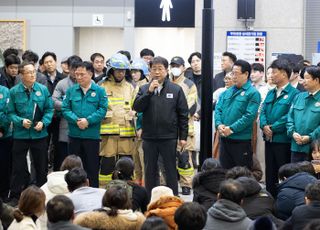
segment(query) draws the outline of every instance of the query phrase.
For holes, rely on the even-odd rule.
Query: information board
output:
[[[227,51],[235,54],[238,59],[242,59],[248,61],[250,64],[255,63],[262,63],[265,67],[266,59],[266,31],[227,31]]]

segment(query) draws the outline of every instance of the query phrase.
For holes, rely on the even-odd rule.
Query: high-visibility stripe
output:
[[[194,125],[189,125],[188,130],[188,134],[190,135],[194,135]]]
[[[132,127],[120,127],[120,137],[131,137],[135,136],[135,129]]]
[[[102,124],[100,128],[100,134],[118,134],[120,133],[119,129],[119,125],[115,124]]]
[[[107,184],[111,181],[112,181],[112,174],[105,175],[101,174],[99,174],[99,187],[101,188],[105,188]]]
[[[177,167],[178,173],[182,176],[192,176],[194,173],[194,169],[193,167],[186,169],[184,169]]]

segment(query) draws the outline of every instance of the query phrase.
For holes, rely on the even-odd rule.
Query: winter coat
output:
[[[89,230],[89,228],[85,228],[74,224],[70,221],[59,221],[55,223],[48,223],[48,230]]]
[[[74,220],[74,224],[93,229],[106,230],[140,230],[141,227],[145,220],[145,218],[142,213],[136,212],[131,211],[133,210],[118,210],[117,216],[109,216],[106,211],[102,210],[100,211],[96,211],[83,213],[78,215]]]
[[[154,202],[149,204],[146,212],[145,215],[147,218],[151,216],[157,216],[163,218],[166,223],[170,229],[174,230],[177,226],[174,220],[174,215],[177,208],[183,204],[183,200],[177,197],[173,196],[161,196],[160,199]]]
[[[278,193],[276,203],[276,209],[278,217],[284,220],[288,219],[291,215],[293,209],[298,206],[304,204],[305,188],[308,184],[316,181],[317,179],[313,176],[305,172],[301,172],[294,175],[288,178],[284,181],[278,186]]]
[[[8,229],[9,230],[40,230],[40,227],[36,225],[36,224],[31,217],[27,216],[23,216],[23,219],[19,222],[18,222],[15,220],[12,222]]]
[[[229,200],[224,199],[220,199],[207,211],[207,221],[204,230],[213,230],[217,229],[222,230],[230,230],[228,229],[237,230],[246,230],[252,222],[247,216],[245,212],[241,207],[241,206]]]
[[[219,187],[221,182],[225,180],[225,170],[221,168],[216,168],[218,169],[213,169],[206,171],[199,172],[193,179],[193,202],[197,202],[200,204],[207,210],[210,208],[217,199],[217,195],[219,191]]]

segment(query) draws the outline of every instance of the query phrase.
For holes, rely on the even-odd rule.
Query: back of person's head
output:
[[[251,74],[251,66],[248,62],[244,60],[239,59],[234,62],[234,66],[237,66],[241,68],[241,73],[243,74],[247,72],[248,74],[247,78],[249,78]]]
[[[127,180],[132,180],[133,173],[134,169],[134,164],[133,160],[129,157],[121,157],[116,163],[114,171],[112,175],[112,179]]]
[[[10,67],[9,66],[14,64],[18,65],[21,64],[21,61],[19,57],[13,54],[6,56],[4,60],[5,64],[6,67]]]
[[[301,161],[303,162],[298,162],[297,164],[301,172],[305,172],[308,173],[313,176],[316,176],[316,173],[314,168],[311,162],[309,161]]]
[[[26,50],[23,54],[22,56],[22,60],[25,61],[33,62],[35,64],[38,62],[39,58],[38,54],[30,50]]]
[[[223,52],[222,55],[222,56],[226,56],[229,57],[232,62],[235,63],[237,59],[236,55],[230,52],[226,51],[227,52]]]
[[[132,207],[132,203],[130,199],[127,191],[124,187],[118,186],[113,186],[106,190],[106,191],[103,197],[102,202],[102,206],[104,207],[108,207],[110,210],[107,211],[108,215],[112,216],[116,216],[118,214],[118,210],[129,209],[133,208]]]
[[[65,176],[65,180],[68,186],[68,190],[71,192],[81,187],[87,186],[88,185],[87,174],[84,169],[80,168],[74,168],[68,172]]]
[[[167,230],[169,229],[168,226],[162,218],[156,216],[152,216],[148,218],[147,218],[141,227],[141,230]]]
[[[5,59],[7,56],[14,54],[12,55],[18,56],[19,55],[19,51],[17,49],[10,47],[12,48],[6,48],[8,49],[4,50],[3,54],[2,54]]]
[[[270,66],[273,69],[277,69],[281,71],[284,71],[286,74],[288,78],[289,79],[291,75],[292,71],[292,70],[288,61],[289,60],[283,59],[277,59],[273,61]]]
[[[82,62],[82,60],[79,56],[75,55],[71,55],[73,56],[68,57],[67,62],[69,70],[70,69],[74,69],[76,64],[76,63],[81,62]]]
[[[158,187],[154,187],[151,192],[151,197],[149,205],[154,202],[158,201],[161,197],[166,197],[164,196],[169,197],[167,196],[171,197],[174,196],[173,191],[172,189],[166,186],[156,186]]]
[[[252,173],[247,167],[240,166],[236,166],[230,169],[226,172],[226,179],[236,179],[240,177],[249,177],[253,178],[253,174]]]
[[[304,230],[320,230],[320,219],[314,219],[310,221],[303,229]]]
[[[73,219],[74,215],[74,206],[72,200],[66,196],[62,195],[58,195],[48,201],[46,208],[46,210],[49,222],[54,223],[61,221],[69,221]]]
[[[231,201],[240,205],[242,201],[245,196],[245,191],[243,187],[240,182],[237,181],[232,179],[229,179],[222,182],[221,183],[219,189],[218,198],[221,199],[225,199]]]
[[[69,171],[73,169],[74,168],[83,168],[83,166],[81,158],[78,156],[73,154],[68,156],[63,160],[63,161],[60,167],[60,171],[69,170]]]
[[[145,48],[140,51],[140,56],[141,58],[145,56],[150,56],[154,57],[156,55],[154,53],[151,49]]]
[[[254,220],[251,224],[248,229],[249,230],[275,230],[277,229],[275,225],[272,221],[268,216],[260,216],[262,217],[258,217],[255,221]]]
[[[18,205],[18,209],[14,210],[13,215],[17,222],[20,222],[23,218],[23,216],[28,216],[30,217],[37,214],[39,217],[45,208],[45,195],[43,191],[39,188],[36,186],[32,185],[25,189],[21,194]]]
[[[199,52],[194,52],[192,53],[191,53],[188,59],[188,63],[191,64],[193,56],[194,57],[195,56],[199,58],[200,60],[201,58],[201,53]]]
[[[264,66],[260,63],[254,63],[250,66],[252,67],[252,71],[255,71],[264,72]]]
[[[278,174],[279,181],[280,180],[282,181],[294,175],[300,171],[298,164],[294,163],[283,164],[279,169]]]
[[[183,204],[176,210],[176,211],[174,215],[174,220],[177,225],[179,230],[188,230],[190,229],[195,230],[199,230],[203,229],[206,223],[206,221],[207,217],[206,212],[202,206],[199,203],[195,202],[187,202]]]
[[[201,169],[201,171],[207,171],[218,168],[221,168],[220,162],[217,160],[213,158],[207,158],[203,163]]]
[[[308,200],[313,201],[320,201],[320,183],[318,180],[317,182],[311,183],[306,186],[305,191],[305,196]]]
[[[151,61],[150,62],[150,67],[151,69],[153,65],[158,64],[163,65],[167,70],[169,65],[167,59],[164,58],[160,56],[158,56],[156,57]]]

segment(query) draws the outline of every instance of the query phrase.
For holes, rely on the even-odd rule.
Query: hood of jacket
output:
[[[217,219],[228,222],[237,222],[242,220],[247,217],[246,213],[245,212],[240,205],[237,204],[231,201],[224,199],[220,199],[208,210],[208,214],[214,218]]]
[[[195,176],[193,180],[193,187],[194,189],[197,187],[202,186],[207,190],[213,193],[218,193],[219,191],[219,187],[221,182],[225,180],[225,170],[221,168],[215,168],[217,169],[213,169],[206,171],[200,172],[197,174]]]
[[[50,200],[52,198],[56,195],[64,195],[69,193],[67,186],[67,184],[65,181],[64,177],[68,170],[64,170],[66,171],[58,171],[50,173],[47,177],[47,183],[42,186],[41,188],[44,192],[46,195],[46,201]]]
[[[261,187],[259,183],[255,180],[257,179],[246,177],[240,177],[236,179],[242,184],[243,188],[245,189],[246,197],[251,196],[257,194],[261,191]]]
[[[304,172],[300,172],[288,178],[279,185],[279,190],[283,189],[284,188],[292,188],[302,190],[304,191],[306,186],[307,185],[317,180],[316,178],[308,173]]]

